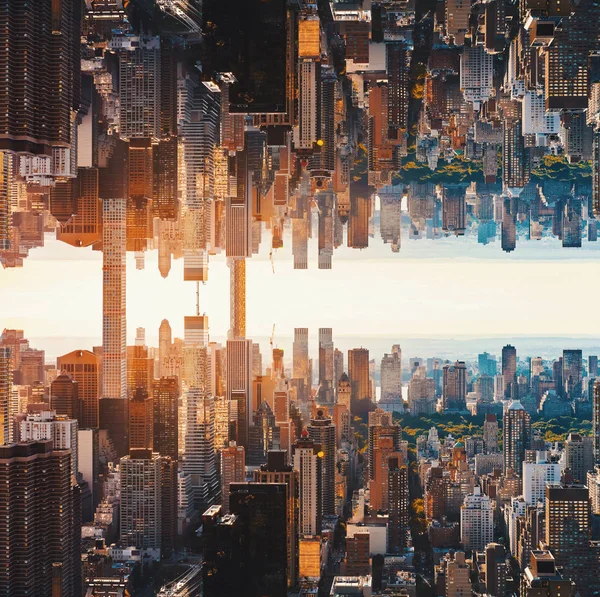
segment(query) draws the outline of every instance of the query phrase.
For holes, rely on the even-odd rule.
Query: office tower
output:
[[[576,433],[570,433],[565,443],[565,459],[564,461],[565,469],[569,469],[575,482],[585,484],[588,472],[593,470],[594,466],[593,447],[593,439]]]
[[[445,411],[453,410],[457,410],[461,411],[466,409],[466,367],[465,363],[461,361],[456,361],[454,365],[448,364],[444,365],[443,370],[443,402]]]
[[[504,454],[505,470],[511,469],[520,475],[522,470],[522,465],[525,459],[525,451],[530,448],[532,437],[531,417],[518,400],[513,400],[509,405],[504,415],[503,424],[503,450]]]
[[[285,484],[287,488],[286,494],[287,546],[288,588],[296,586],[297,582],[297,559],[299,506],[298,502],[299,494],[299,474],[288,462],[288,452],[284,450],[270,450],[267,455],[267,461],[254,471],[254,481],[258,483],[275,484]]]
[[[253,411],[252,380],[252,365],[253,361],[252,346],[252,341],[243,339],[228,339],[226,343],[227,359],[227,379],[226,384],[228,400],[237,403],[237,414],[236,443],[248,450],[249,429],[248,430]]]
[[[310,439],[317,444],[319,444],[323,453],[322,460],[321,482],[322,490],[322,515],[335,514],[335,470],[336,460],[335,427],[332,423],[332,419],[325,414],[323,410],[318,409],[310,424],[307,428]]]
[[[523,494],[526,504],[530,506],[535,506],[539,501],[543,502],[545,499],[546,484],[560,482],[562,471],[561,463],[550,461],[545,451],[536,451],[535,462],[524,462],[523,467]]]
[[[558,7],[558,16],[564,16],[560,27],[554,27],[552,43],[544,50],[544,57],[546,110],[559,111],[565,109],[586,109],[588,105],[588,60],[591,52],[600,49],[597,33],[600,22],[600,8],[592,1],[586,0],[579,3],[566,14]]]
[[[300,536],[312,536],[319,535],[321,531],[322,503],[322,470],[324,453],[321,449],[321,446],[310,439],[308,431],[304,430],[301,436],[293,447],[293,466],[298,475],[299,490],[298,499],[299,509],[298,532]]]
[[[387,511],[389,508],[389,481],[388,476],[389,470],[388,466],[391,458],[399,458],[401,463],[403,460],[403,456],[396,448],[393,436],[389,435],[380,437],[377,446],[373,450],[373,478],[370,482],[371,505],[374,510],[379,511]]]
[[[311,381],[310,376],[310,366],[308,344],[308,328],[294,328],[293,356],[292,375],[293,381],[296,385],[296,397],[299,402],[306,402],[308,399]]]
[[[10,405],[11,401],[12,385],[11,354],[11,349],[6,346],[0,346],[0,444],[4,444],[8,443],[11,436],[10,427],[12,423],[12,416]]]
[[[408,469],[402,458],[396,455],[391,455],[388,461],[388,513],[389,511],[387,542],[387,553],[401,553],[409,544],[409,504]]]
[[[409,86],[409,79],[411,51],[407,41],[393,41],[385,44],[386,54],[386,70],[388,74],[388,136],[392,139],[400,141],[400,137],[407,128],[408,116]]]
[[[414,372],[409,384],[408,391],[408,400],[410,412],[412,416],[426,415],[435,413],[436,399],[435,380],[427,377],[427,371],[425,367],[418,367]]]
[[[370,560],[370,535],[367,530],[362,532],[355,532],[353,536],[346,537],[346,554],[344,566],[344,574],[349,577],[365,576],[368,575],[371,569]]]
[[[493,454],[499,451],[498,442],[498,419],[495,415],[489,414],[485,416],[485,420],[483,423],[483,446],[484,444],[486,454]]]
[[[380,444],[381,439],[385,437],[391,437],[396,450],[400,451],[401,431],[400,425],[393,424],[393,418],[392,414],[381,409],[377,409],[369,413],[368,424],[368,455],[369,479],[374,479],[374,454]]]
[[[66,415],[69,419],[81,420],[80,400],[78,390],[78,383],[74,380],[66,373],[61,373],[50,385],[50,408],[60,415]]]
[[[101,423],[106,425],[119,457],[123,456],[127,451],[126,431],[128,426],[125,422],[127,405],[126,326],[126,228],[125,224],[126,208],[125,199],[103,199],[103,340],[102,363],[102,400],[100,404]],[[110,409],[111,416],[102,417],[102,409]],[[110,405],[105,401],[111,401]],[[125,430],[125,436],[121,435]]]
[[[600,380],[596,380],[594,383],[593,392],[593,405],[592,428],[592,433],[594,445],[594,460],[595,464],[600,464]]]
[[[334,363],[333,359],[334,351],[331,328],[319,328],[319,387],[318,398],[319,402],[328,404],[333,402],[333,389]]]
[[[348,350],[348,375],[350,380],[352,392],[351,401],[372,400],[369,364],[369,350],[362,348]]]
[[[136,345],[127,347],[127,391],[129,396],[138,388],[143,388],[147,393],[151,393],[154,370],[154,359],[148,356],[148,347]]]
[[[73,123],[80,104],[80,70],[79,49],[82,13],[80,4],[76,2],[53,3],[49,0],[33,3],[17,3],[2,15],[2,29],[7,33],[2,43],[2,59],[3,84],[0,89],[0,102],[5,108],[0,119],[0,149],[25,153],[22,166],[33,172],[39,167],[51,176],[75,176],[76,141],[73,135]],[[48,182],[44,175],[40,175],[39,182]]]
[[[160,40],[157,36],[147,38],[135,36],[114,35],[108,48],[117,49],[119,56],[119,132],[121,137],[125,139],[138,138],[161,138],[160,113],[161,109],[160,94]]]
[[[385,402],[391,400],[397,400],[402,398],[402,371],[401,350],[399,345],[393,345],[391,354],[384,354],[381,364],[381,400]]]
[[[81,404],[81,418],[79,418],[80,428],[98,428],[98,402],[100,386],[100,358],[95,354],[86,350],[76,350],[57,358],[57,370],[67,373],[77,384],[79,400]]]
[[[248,442],[247,461],[249,465],[258,466],[266,462],[267,454],[270,450],[276,450],[280,449],[280,429],[276,425],[275,416],[271,408],[267,402],[263,401],[256,411],[253,412],[252,423],[248,430]]]
[[[457,235],[462,235],[465,233],[466,221],[466,202],[465,193],[466,189],[463,185],[451,184],[445,184],[442,189],[443,193],[442,200],[442,228],[444,232],[451,232]]]
[[[62,595],[81,596],[81,568],[80,549],[81,527],[80,515],[81,499],[79,486],[72,483],[74,472],[71,468],[72,455],[70,450],[54,450],[52,440],[4,445],[0,447],[0,501],[2,513],[0,520],[0,559],[2,563],[0,577],[0,591],[6,595],[52,597],[52,564],[62,563],[61,585]]]
[[[494,398],[494,378],[488,375],[483,374],[479,377],[476,382],[476,392],[478,397],[478,401],[484,403],[489,403],[493,402]]]
[[[496,376],[497,370],[497,362],[495,357],[486,352],[485,352],[478,355],[478,367],[480,375],[488,375],[492,377]]]
[[[460,85],[464,98],[467,103],[472,104],[475,111],[479,111],[481,105],[487,101],[491,95],[493,80],[493,58],[480,44],[472,47],[465,47],[461,55],[460,68]]]
[[[167,319],[163,319],[159,328],[159,371],[160,377],[164,377],[168,375],[166,371],[166,363],[172,342],[172,334],[171,327]]]
[[[564,395],[570,400],[575,400],[582,397],[582,392],[583,368],[582,350],[563,350],[562,365],[562,378]]]
[[[183,463],[183,471],[191,476],[195,507],[199,510],[204,510],[218,500],[219,489],[214,446],[214,425],[215,419],[214,398],[205,395],[199,388],[191,388],[186,391],[185,398],[187,406],[187,424],[185,438],[185,447]]]
[[[532,550],[528,565],[521,574],[520,589],[520,595],[523,597],[545,597],[559,594],[566,597],[575,597],[577,594],[576,584],[574,581],[564,577],[562,570],[557,568],[555,559],[552,553],[547,550]]]
[[[241,446],[237,446],[235,442],[231,441],[228,446],[220,449],[220,468],[221,490],[222,510],[226,513],[230,511],[229,504],[229,487],[231,483],[243,482],[245,479],[245,449]]]
[[[489,543],[485,548],[485,561],[486,571],[485,584],[487,593],[495,597],[502,597],[506,591],[507,570],[506,559],[506,551],[503,545],[496,543]]]
[[[348,222],[348,232],[347,243],[349,247],[360,249],[368,248],[369,228],[369,224],[372,214],[372,201],[370,197],[350,197],[350,212]]]
[[[320,83],[320,63],[313,59],[307,57],[299,61],[298,70],[298,85],[299,89],[298,116],[298,127],[295,142],[295,147],[300,150],[312,150],[313,146],[318,141],[318,119],[320,111],[318,106]]]
[[[517,351],[515,347],[511,345],[505,345],[502,350],[502,373],[504,384],[504,398],[517,398],[516,389]]]
[[[161,459],[160,455],[149,450],[135,450],[120,459],[121,488],[120,505],[120,540],[123,545],[134,546],[156,560],[160,560],[160,553],[162,538],[162,490]]]
[[[129,446],[130,450],[134,449],[149,450],[159,452],[153,448],[153,402],[152,398],[144,388],[137,388],[133,393],[129,401]]]
[[[230,333],[233,338],[244,338],[246,334],[246,263],[245,259],[230,259],[228,263],[230,270]]]
[[[160,457],[161,475],[161,556],[168,558],[172,555],[175,545],[176,537],[178,533],[179,499],[179,495],[178,462],[168,457]]]
[[[178,378],[171,376],[154,380],[152,389],[153,427],[153,450],[163,456],[168,456],[174,461],[178,459],[178,437],[179,423],[178,416],[179,410],[178,403],[179,395]]]
[[[288,486],[284,483],[239,483],[230,485],[230,510],[239,519],[241,539],[244,548],[240,556],[242,568],[245,572],[244,594],[250,597],[275,597],[286,594],[288,585],[287,550],[287,496]]]
[[[504,132],[502,154],[502,176],[503,188],[506,190],[523,188],[528,183],[530,175],[530,153],[529,148],[525,146],[524,139],[522,132],[522,119],[506,118],[504,122]]]
[[[460,510],[461,543],[466,550],[473,550],[480,551],[493,541],[493,512],[491,506],[491,500],[489,496],[482,494],[480,487],[475,487],[473,493],[466,496]]]
[[[45,355],[44,351],[30,348],[26,348],[20,352],[19,380],[21,385],[33,385],[37,382],[44,382],[44,361]]]
[[[598,376],[598,356],[596,355],[589,355],[588,358],[588,374],[590,377],[594,377],[594,378]]]
[[[516,249],[516,243],[517,239],[516,230],[517,215],[516,206],[516,202],[508,198],[505,198],[502,204],[501,237],[501,247],[503,251],[510,252]]]
[[[178,195],[178,137],[172,137],[160,140],[152,146],[153,165],[152,170],[154,175],[152,205],[153,215],[163,220],[176,220],[179,206]],[[163,70],[160,76],[164,79],[168,74]],[[172,90],[176,90],[175,84]],[[173,71],[177,70],[173,66]]]
[[[589,491],[585,485],[559,483],[546,486],[546,521],[545,542],[556,559],[556,564],[563,567],[565,576],[576,582],[580,591],[585,594],[592,583],[590,582],[595,573],[590,567],[590,514]]]

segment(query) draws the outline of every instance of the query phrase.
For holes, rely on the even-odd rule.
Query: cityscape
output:
[[[595,283],[600,207],[600,3],[592,0],[3,0],[0,18],[0,315],[0,595],[21,597],[593,597],[600,594],[600,334]]]

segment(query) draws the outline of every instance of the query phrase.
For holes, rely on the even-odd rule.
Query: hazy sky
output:
[[[293,270],[289,248],[276,253],[274,275],[268,257],[269,238],[264,234],[260,256],[247,260],[247,336],[269,336],[275,322],[277,336],[292,336],[294,327],[332,327],[336,336],[425,337],[539,335],[565,336],[600,335],[600,319],[597,313],[600,265],[594,243],[581,250],[561,249],[559,243],[549,241],[522,243],[510,256],[501,252],[498,243],[484,247],[465,239],[405,242],[400,254],[393,254],[378,238],[370,239],[372,247],[362,251],[344,248],[334,251],[333,270],[317,270],[315,238],[309,244],[309,270]],[[72,339],[76,347],[78,337],[101,343],[102,257],[99,252],[71,247],[46,235],[46,247],[33,250],[21,268],[0,270],[0,326],[24,329],[28,337],[55,337]],[[149,343],[155,345],[161,319],[168,318],[176,336],[183,334],[183,315],[195,313],[195,284],[182,282],[182,260],[173,261],[170,276],[163,280],[158,271],[156,250],[146,253],[146,270],[136,272],[133,256],[128,254],[128,339],[132,342],[137,326],[145,327]],[[208,283],[201,287],[201,311],[208,313],[212,337],[224,337],[229,325],[229,271],[222,257],[211,258]]]

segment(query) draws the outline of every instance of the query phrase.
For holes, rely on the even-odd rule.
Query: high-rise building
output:
[[[287,515],[288,509],[287,498],[288,486],[284,483],[239,483],[230,485],[230,510],[239,520],[242,545],[245,546],[240,555],[241,564],[244,571],[244,594],[250,597],[275,597],[285,595],[288,587],[287,548]]]
[[[310,374],[310,367],[308,343],[308,328],[294,328],[293,356],[292,375],[293,383],[296,384],[296,397],[299,402],[307,402],[309,393],[311,381]]]
[[[593,389],[593,402],[592,431],[594,447],[594,460],[595,464],[600,464],[600,380],[596,380]]]
[[[583,363],[582,350],[563,350],[562,365],[562,375],[563,391],[566,398],[570,400],[575,400],[582,397]]]
[[[334,347],[331,328],[319,328],[319,393],[318,398],[320,403],[333,403],[334,351]]]
[[[402,372],[401,349],[399,345],[393,345],[391,354],[384,354],[381,364],[381,400],[385,402],[389,400],[397,400],[402,398]]]
[[[51,176],[76,176],[76,140],[73,134],[76,112],[80,106],[80,62],[79,49],[82,13],[81,5],[77,2],[56,2],[42,0],[35,3],[19,3],[4,12],[1,23],[6,35],[2,43],[2,60],[0,68],[4,75],[0,93],[0,103],[3,107],[0,123],[0,149],[23,153],[25,170],[34,180],[38,175],[39,169]],[[49,180],[40,174],[37,181],[48,184]]]
[[[370,376],[369,357],[369,350],[362,348],[348,350],[348,376],[350,380],[352,393],[351,398],[352,401],[371,400],[372,396]]]
[[[213,504],[218,500],[219,486],[215,459],[214,436],[215,414],[213,397],[205,395],[199,388],[190,388],[185,395],[187,414],[187,422],[185,438],[185,447],[183,463],[183,471],[191,476],[195,505],[198,510],[202,511]]]
[[[493,414],[487,414],[485,417],[483,432],[484,447],[487,454],[495,453],[499,451],[498,438],[498,425],[497,416]]]
[[[560,463],[549,460],[546,451],[537,451],[535,462],[524,462],[523,467],[523,494],[525,501],[528,506],[534,506],[540,501],[544,503],[547,483],[555,483],[560,482],[562,472],[562,468]]]
[[[153,427],[153,450],[163,456],[167,456],[174,460],[178,459],[179,408],[178,404],[179,394],[178,378],[171,376],[154,380],[152,389]]]
[[[562,483],[546,485],[546,505],[545,542],[556,559],[556,564],[563,567],[565,577],[575,581],[582,592],[592,585],[591,578],[594,574],[590,559],[590,513],[589,490],[585,485],[579,484],[570,485]]]
[[[4,346],[0,346],[0,444],[5,444],[9,442],[11,421],[11,411],[10,407],[12,388],[11,348]]]
[[[254,481],[259,483],[276,484],[284,483],[287,488],[286,494],[287,548],[288,582],[288,588],[297,585],[298,533],[299,506],[298,501],[299,496],[298,485],[299,474],[288,462],[287,450],[270,450],[267,455],[267,461],[254,471]]]
[[[154,559],[160,559],[160,553],[162,538],[162,490],[161,459],[160,455],[149,450],[134,450],[120,460],[121,487],[120,506],[120,539],[123,545],[134,546]]]
[[[517,355],[516,348],[511,345],[505,345],[502,350],[502,374],[504,382],[504,394],[505,398],[516,398],[516,381],[517,359]]]
[[[374,479],[375,461],[374,456],[375,452],[379,446],[382,438],[391,437],[393,445],[396,451],[400,451],[400,443],[402,434],[400,425],[394,424],[392,414],[381,409],[377,409],[369,413],[368,424],[368,457],[369,479]]]
[[[133,346],[127,346],[127,392],[129,397],[137,388],[142,388],[150,395],[152,391],[152,385],[154,374],[154,362],[153,358],[149,357],[148,347],[144,345],[135,345]]]
[[[64,415],[71,419],[81,422],[81,407],[78,389],[78,382],[73,379],[66,373],[60,373],[50,385],[50,408],[60,415]]]
[[[460,518],[461,542],[465,550],[473,550],[480,551],[484,549],[488,543],[493,542],[493,513],[491,505],[491,500],[489,496],[482,494],[479,487],[475,487],[473,493],[466,496],[460,510]]]
[[[79,399],[81,403],[81,411],[80,428],[97,428],[99,424],[98,416],[98,401],[100,389],[100,368],[101,360],[99,356],[87,350],[76,350],[57,358],[57,370],[66,372],[77,383]]]
[[[520,586],[520,595],[523,597],[547,597],[560,594],[562,596],[573,597],[577,594],[576,583],[564,576],[562,570],[557,568],[555,559],[552,553],[547,550],[532,550],[529,565],[522,571]]]
[[[525,451],[530,448],[532,437],[531,417],[518,400],[513,400],[509,405],[504,415],[503,422],[503,447],[505,466],[505,470],[511,469],[520,475],[525,458]]]
[[[237,483],[245,481],[245,449],[241,446],[237,446],[235,442],[231,441],[228,446],[220,450],[220,469],[221,491],[222,508],[225,513],[229,512],[229,487],[231,483]]]
[[[129,449],[153,450],[153,403],[152,398],[145,389],[140,387],[135,390],[128,402],[129,412]]]
[[[4,445],[0,447],[0,501],[2,513],[0,524],[0,560],[2,564],[0,576],[0,591],[7,595],[23,597],[30,595],[49,597],[54,593],[52,589],[52,567],[54,563],[61,563],[60,595],[81,596],[81,563],[80,552],[81,522],[80,518],[81,498],[79,486],[72,483],[73,472],[71,468],[72,455],[70,450],[54,450],[52,440]]]
[[[496,543],[489,543],[485,548],[485,560],[486,572],[485,583],[487,592],[494,597],[502,597],[506,592],[507,573],[506,554],[506,550],[503,545]]]
[[[227,380],[226,384],[228,400],[237,403],[237,415],[236,440],[237,444],[248,450],[249,427],[253,412],[252,379],[252,369],[253,357],[251,340],[243,339],[228,339],[226,344],[227,358]]]
[[[593,470],[594,466],[593,445],[593,438],[574,433],[570,433],[565,443],[565,457],[564,464],[566,469],[569,469],[575,482],[585,484],[588,472]]]
[[[330,418],[323,410],[318,409],[310,424],[307,428],[310,439],[321,447],[322,457],[321,482],[322,494],[321,492],[322,514],[327,515],[335,513],[335,474],[336,456],[335,427]]]
[[[319,444],[310,439],[306,429],[293,447],[293,465],[298,474],[299,492],[298,501],[299,509],[298,532],[300,536],[315,536],[320,534],[321,528],[322,506],[322,467],[324,454]]]
[[[410,534],[409,525],[409,502],[408,469],[402,458],[400,458],[396,455],[391,455],[388,461],[388,513],[389,511],[387,542],[387,553],[401,553],[409,544],[409,538]]]
[[[463,361],[458,361],[453,364],[444,365],[443,370],[443,402],[445,411],[458,410],[466,410],[466,365]]]
[[[102,362],[102,399],[114,401],[110,409],[113,416],[103,418],[117,451],[117,456],[123,456],[127,451],[124,438],[116,437],[117,428],[126,429],[125,423],[127,403],[126,304],[126,203],[124,199],[103,199],[103,339]],[[107,404],[101,404],[99,409],[108,408]]]
[[[161,66],[160,61],[160,39],[156,37],[142,37],[127,35],[114,35],[109,43],[109,48],[117,51],[119,55],[119,132],[121,137],[125,139],[138,138],[161,138],[161,125],[160,114],[161,110],[160,93]]]

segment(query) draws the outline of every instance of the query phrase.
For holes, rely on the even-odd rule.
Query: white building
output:
[[[509,540],[509,548],[512,555],[517,554],[517,544],[518,540],[517,525],[517,518],[524,516],[527,505],[524,498],[522,496],[517,498],[512,498],[510,503],[505,508],[505,522],[508,530]]]
[[[384,402],[394,399],[402,399],[402,353],[399,345],[393,345],[391,354],[384,354],[381,363],[381,400]]]
[[[479,487],[474,487],[474,493],[465,496],[460,515],[461,541],[465,550],[483,550],[487,544],[493,542],[493,513],[489,496],[482,494]]]
[[[525,501],[527,505],[534,505],[539,501],[545,501],[545,491],[547,483],[555,483],[560,482],[561,476],[561,465],[557,462],[551,462],[547,459],[547,455],[546,451],[536,451],[536,463],[523,462],[523,493]]]
[[[72,452],[72,462],[71,469],[75,475],[78,470],[78,422],[74,419],[69,419],[64,416],[57,415],[52,411],[42,411],[44,412],[28,415],[20,424],[18,441],[25,441],[53,440],[53,447],[58,450],[70,449]]]
[[[536,90],[526,91],[522,101],[522,118],[523,134],[527,135],[531,134],[542,135],[558,134],[560,129],[560,112],[547,112],[545,108],[545,97],[543,88]]]

